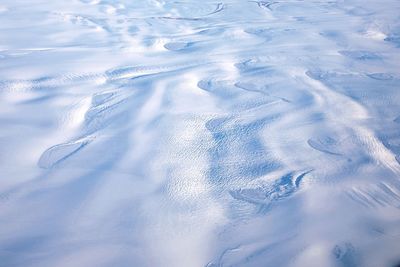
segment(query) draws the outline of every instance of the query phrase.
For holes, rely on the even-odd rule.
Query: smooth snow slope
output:
[[[400,262],[400,0],[315,0],[259,1],[233,0],[220,2],[205,0],[64,0],[1,0],[0,5],[0,267],[106,266],[219,267],[225,266],[287,267],[394,267]]]

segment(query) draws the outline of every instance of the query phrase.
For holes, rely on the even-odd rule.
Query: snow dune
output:
[[[289,266],[396,267],[400,262],[400,22],[399,18],[400,2],[395,0],[371,1],[352,0],[316,1],[268,1],[122,0],[20,1],[2,0],[0,7],[0,266],[174,266],[202,266],[206,267],[239,266]]]

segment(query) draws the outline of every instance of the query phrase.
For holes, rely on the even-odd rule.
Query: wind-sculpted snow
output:
[[[307,266],[377,267],[394,267],[400,265],[400,2],[395,0],[373,1],[350,0],[318,1],[216,1],[122,0],[20,1],[2,0],[0,8],[0,266],[74,266],[183,266],[223,267],[234,266],[303,267]]]

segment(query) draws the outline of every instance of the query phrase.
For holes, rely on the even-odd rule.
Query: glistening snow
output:
[[[0,267],[49,267],[198,267],[246,266],[263,267],[394,267],[400,262],[400,0],[285,0],[279,1],[221,0],[33,0],[29,1],[1,0],[0,5]]]

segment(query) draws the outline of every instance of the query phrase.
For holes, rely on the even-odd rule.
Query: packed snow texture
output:
[[[196,267],[249,266],[262,267],[394,267],[400,262],[400,0],[298,0],[266,1],[232,0],[219,2],[206,0],[35,0],[27,1],[1,0],[0,5],[0,266],[83,267],[129,266]]]

